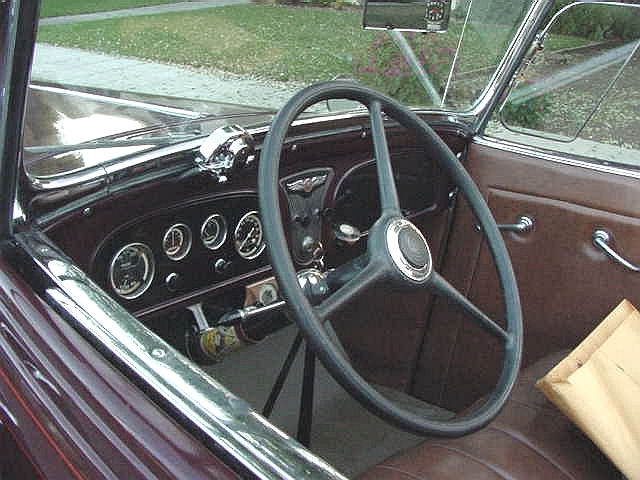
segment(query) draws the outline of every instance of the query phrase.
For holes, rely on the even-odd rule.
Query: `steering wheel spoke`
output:
[[[482,328],[503,342],[509,342],[512,336],[496,323],[467,298],[448,282],[444,277],[433,271],[427,283],[428,288],[429,288],[438,295],[446,297],[450,302],[455,304],[474,319]]]
[[[369,106],[372,135],[378,175],[379,189],[382,215],[400,215],[401,210],[393,173],[388,145],[387,143],[381,104],[378,100],[373,100]]]
[[[384,277],[382,268],[374,262],[370,262],[362,268],[355,270],[352,278],[345,283],[319,305],[314,308],[322,323],[331,319],[336,312],[344,308],[350,303],[359,298],[370,289]]]

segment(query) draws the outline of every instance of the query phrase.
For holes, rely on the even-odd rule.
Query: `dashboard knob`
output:
[[[339,225],[334,228],[334,234],[336,239],[349,245],[353,245],[361,238],[361,234],[360,230],[356,227],[349,224],[344,223]]]
[[[168,290],[173,293],[177,292],[181,288],[182,280],[179,274],[172,272],[165,278],[165,285]]]
[[[226,260],[223,258],[219,258],[214,264],[214,269],[216,273],[221,274],[226,274],[230,272],[232,265],[232,261]]]
[[[310,254],[315,258],[319,257],[320,255],[324,253],[324,247],[320,241],[310,236],[304,236],[302,243],[302,249],[306,252]]]

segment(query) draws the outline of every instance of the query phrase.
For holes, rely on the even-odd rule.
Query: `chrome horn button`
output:
[[[420,231],[409,221],[401,217],[390,222],[386,230],[386,242],[389,253],[394,263],[404,276],[416,282],[423,282],[428,278],[432,270],[432,260],[431,253],[425,238]]]

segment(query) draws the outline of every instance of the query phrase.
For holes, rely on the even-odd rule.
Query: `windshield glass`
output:
[[[42,7],[27,115],[25,167],[32,177],[62,175],[103,164],[129,154],[207,134],[221,124],[236,123],[247,126],[265,123],[302,86],[333,79],[353,79],[387,93],[410,106],[458,112],[469,110],[479,98],[502,58],[531,2],[527,0],[453,0],[448,31],[430,34],[386,32],[362,29],[362,6],[345,0],[276,0],[275,4],[264,0],[214,0],[174,3],[169,0],[106,0],[102,2],[80,2],[76,0],[44,0]],[[316,107],[314,111],[335,113],[361,107],[350,102],[333,101]]]

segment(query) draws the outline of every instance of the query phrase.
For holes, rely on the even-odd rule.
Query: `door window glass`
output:
[[[547,28],[543,30],[532,50],[532,54],[518,74],[512,89],[488,126],[487,133],[500,138],[607,162],[640,167],[640,35],[640,5],[600,4],[573,4],[558,12]]]

